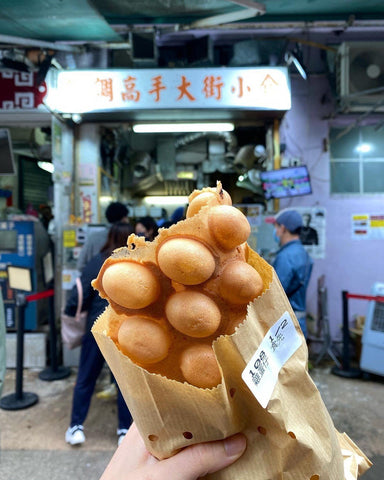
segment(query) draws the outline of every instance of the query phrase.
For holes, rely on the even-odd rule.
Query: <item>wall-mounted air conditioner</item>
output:
[[[355,112],[366,112],[364,111],[380,112],[384,112],[384,42],[345,42],[340,45],[337,57],[337,84],[341,107],[344,110]]]

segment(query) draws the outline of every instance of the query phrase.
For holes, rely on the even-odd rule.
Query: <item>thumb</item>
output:
[[[234,463],[244,452],[246,448],[246,437],[240,433],[223,440],[193,445],[184,449],[174,456],[161,462],[156,466],[163,468],[168,472],[172,472],[172,478],[176,478],[184,480],[195,480],[207,474],[216,472]],[[160,474],[158,478],[167,478]]]

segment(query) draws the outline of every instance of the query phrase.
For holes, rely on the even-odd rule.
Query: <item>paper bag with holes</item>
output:
[[[153,373],[135,364],[117,348],[115,343],[108,335],[108,309],[93,326],[93,333],[116,379],[148,450],[159,459],[171,456],[180,449],[194,443],[221,439],[237,432],[244,432],[248,440],[246,452],[235,464],[205,478],[225,480],[328,480],[355,479],[370,467],[370,461],[348,437],[337,432],[317,389],[307,371],[307,347],[298,323],[277,277],[271,266],[250,250],[247,262],[261,274],[264,286],[264,292],[249,305],[246,318],[231,335],[222,335],[212,343],[223,379],[217,387],[208,389],[200,388]]]

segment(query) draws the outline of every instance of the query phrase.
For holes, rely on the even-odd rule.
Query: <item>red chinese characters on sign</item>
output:
[[[185,96],[189,99],[189,100],[194,101],[196,100],[194,96],[190,93],[188,89],[191,85],[191,84],[183,74],[181,79],[181,83],[182,84],[177,87],[180,93],[176,100],[179,100]]]
[[[42,104],[47,92],[47,87],[45,82],[43,82],[37,87],[36,73],[22,72],[4,71],[0,73],[0,108],[8,110],[11,109],[31,109],[36,108],[41,104]]]
[[[248,93],[252,90],[251,89],[248,85],[244,85],[244,79],[241,77],[237,77],[238,82],[236,86],[232,86],[231,88],[231,92],[234,93],[238,92],[237,96],[238,98],[242,98],[243,97],[245,92],[249,92]]]
[[[160,98],[160,93],[161,91],[166,89],[166,88],[163,84],[162,77],[160,74],[152,79],[152,83],[153,87],[152,90],[149,90],[149,93],[155,95],[155,102],[159,102]]]
[[[125,91],[121,93],[123,101],[131,101],[138,102],[140,99],[140,93],[141,92],[136,89],[136,77],[131,76],[127,76],[124,80],[123,84],[124,82]]]
[[[260,79],[254,80],[249,77],[240,76],[225,83],[221,75],[207,75],[197,81],[197,80],[181,74],[175,83],[167,84],[168,77],[161,74],[153,76],[150,80],[152,86],[145,88],[140,82],[140,76],[127,75],[126,77],[121,79],[121,83],[115,79],[121,87],[113,84],[113,78],[103,78],[99,77],[96,79],[97,95],[105,98],[110,102],[114,101],[115,97],[125,102],[147,103],[149,95],[155,103],[161,103],[165,100],[166,101],[182,102],[184,100],[191,102],[201,102],[202,97],[211,101],[228,101],[228,95],[236,96],[236,98],[246,100],[250,94],[259,94],[271,97],[281,87],[278,81],[269,73]],[[192,92],[200,91],[199,95],[195,96]],[[166,97],[162,98],[165,91],[169,91]]]
[[[99,93],[98,93],[100,96],[108,98],[109,102],[113,100],[113,96],[112,79],[110,78],[103,79],[97,78],[96,83],[99,84]]]
[[[206,76],[204,79],[203,84],[204,82],[203,92],[206,98],[210,98],[213,97],[217,99],[215,100],[220,100],[221,98],[221,90],[224,84],[221,80],[220,76],[215,77],[213,76]]]
[[[268,73],[261,84],[261,86],[263,89],[265,94],[267,94],[274,90],[278,85],[278,84]]]

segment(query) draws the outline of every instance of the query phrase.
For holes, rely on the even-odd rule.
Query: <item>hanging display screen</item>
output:
[[[312,193],[311,183],[307,167],[303,165],[299,166],[291,167],[276,170],[264,171],[260,172],[260,177],[265,198],[267,199],[291,197],[305,195]]]

